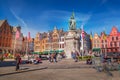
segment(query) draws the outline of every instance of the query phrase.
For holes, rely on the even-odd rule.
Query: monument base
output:
[[[79,45],[77,36],[77,32],[74,30],[70,30],[68,33],[68,34],[65,39],[65,43],[66,43],[65,47],[65,51],[67,58],[67,59],[72,58],[71,56],[71,52],[79,51]]]

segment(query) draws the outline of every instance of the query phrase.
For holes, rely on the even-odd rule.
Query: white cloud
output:
[[[18,21],[19,21],[20,25],[22,25],[22,31],[25,36],[27,36],[29,31],[31,32],[31,36],[34,37],[35,37],[36,33],[39,32],[45,32],[43,31],[48,32],[46,31],[50,30],[54,28],[54,26],[58,26],[60,29],[60,27],[63,28],[63,26],[66,30],[68,28],[65,28],[69,26],[65,26],[68,25],[69,20],[71,15],[72,15],[72,11],[56,10],[47,10],[40,13],[39,14],[41,15],[34,16],[34,19],[30,17],[29,17],[26,19],[24,20],[19,16],[11,9],[10,10],[11,12]],[[85,25],[86,24],[89,19],[90,21],[91,15],[92,14],[84,14],[76,12],[75,13],[75,18],[77,22],[77,26]],[[52,24],[53,26],[50,25]],[[26,20],[26,22],[24,21]]]
[[[24,35],[24,36],[28,36],[28,32],[31,32],[32,34],[31,37],[35,37],[36,32],[38,32],[38,30],[35,30],[35,29],[31,28],[30,27],[28,28],[28,26],[27,25],[26,22],[16,14],[11,8],[10,10],[12,14],[14,15],[15,18],[20,22],[21,25],[20,25],[22,29],[21,30]],[[22,26],[21,26],[22,25]]]
[[[72,14],[72,11],[68,11],[58,10],[47,10],[49,11],[44,11],[42,16],[41,14],[41,16],[47,19],[55,18],[62,19],[67,19],[68,20]],[[75,13],[75,17],[77,21],[83,21],[81,22],[89,20],[91,16],[91,14],[84,14],[76,12],[73,13]]]
[[[43,24],[48,24],[48,27],[51,22],[54,23],[58,22],[60,24],[64,24],[62,23],[67,22],[68,23],[70,18],[72,14],[72,11],[57,10],[56,10],[45,10],[47,11],[43,11],[39,17],[38,18],[38,19],[40,23],[40,24],[45,25]],[[93,14],[87,14],[75,12],[75,18],[77,22],[77,26],[79,26],[80,28],[81,24],[84,25],[86,24],[89,19],[90,21],[90,19],[92,15]],[[57,26],[59,24],[53,24]]]
[[[10,10],[16,19],[21,22],[24,26],[25,27],[27,27],[27,25],[24,21],[23,19],[16,15],[14,11],[11,9]]]

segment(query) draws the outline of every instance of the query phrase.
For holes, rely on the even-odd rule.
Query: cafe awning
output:
[[[64,50],[56,50],[57,54],[58,53],[64,52]]]
[[[32,52],[32,54],[42,54],[42,52]]]
[[[93,48],[92,51],[95,51],[98,52],[102,50],[99,48]]]
[[[48,51],[43,51],[42,55],[43,54],[48,54],[50,52]]]

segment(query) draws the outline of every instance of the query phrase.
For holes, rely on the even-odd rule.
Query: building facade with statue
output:
[[[67,58],[71,58],[71,52],[75,52],[76,51],[82,56],[87,55],[89,50],[90,50],[90,45],[91,47],[90,42],[90,35],[89,35],[84,31],[81,29],[77,29],[76,27],[76,23],[75,16],[74,12],[73,12],[69,20],[69,29],[67,35],[65,37],[65,45],[66,43],[65,47],[65,51]],[[81,38],[81,34],[84,33],[84,37]]]
[[[58,30],[56,26],[54,27],[53,31],[48,31],[47,33],[43,32],[45,33],[37,33],[34,41],[34,51],[37,52],[50,53],[54,51],[60,52],[64,52],[65,53],[67,58],[71,58],[71,52],[75,52],[76,51],[81,54],[84,50],[89,50],[90,48],[90,37],[84,30],[84,36],[85,36],[83,40],[83,46],[81,46],[82,42],[81,44],[80,36],[82,32],[82,29],[77,29],[76,27],[76,23],[75,16],[74,12],[73,12],[69,20],[69,24],[68,26],[69,30],[65,32],[63,29]],[[83,47],[82,52],[81,50],[81,47]]]
[[[74,14],[74,13],[73,11],[71,18],[70,16],[69,25],[69,29],[67,35],[65,37],[65,45],[66,43],[65,47],[65,51],[67,58],[71,58],[71,52],[75,52],[76,51],[80,52],[80,43],[79,36],[77,32],[76,26],[76,22]]]

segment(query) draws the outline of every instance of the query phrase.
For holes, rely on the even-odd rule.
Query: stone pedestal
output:
[[[80,50],[79,45],[79,38],[77,36],[77,32],[74,30],[70,30],[65,38],[65,45],[66,43],[65,47],[65,51],[67,58],[72,58],[71,55],[72,50],[74,53],[75,51],[75,50],[79,52],[79,48]]]

